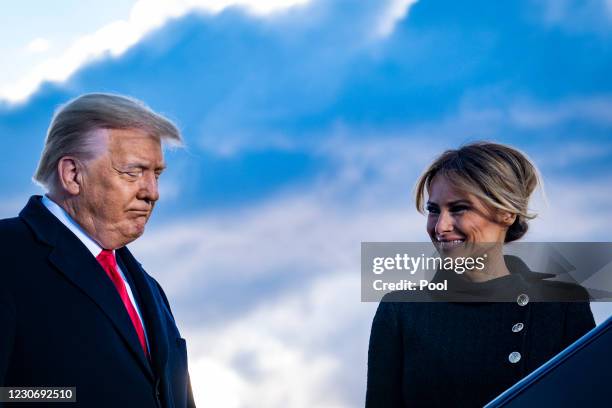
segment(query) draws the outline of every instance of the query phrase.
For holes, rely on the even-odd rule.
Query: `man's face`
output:
[[[78,207],[77,220],[100,245],[108,250],[123,247],[143,234],[146,223],[151,215],[155,203],[159,198],[158,179],[165,166],[160,142],[143,131],[136,129],[112,129],[101,131],[98,136],[106,146],[101,155],[87,163],[83,174],[82,187],[78,197]]]

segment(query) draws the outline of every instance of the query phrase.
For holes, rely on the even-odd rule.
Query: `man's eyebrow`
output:
[[[124,166],[120,166],[126,169],[147,169],[151,168],[150,164],[142,162],[132,162],[127,164]],[[154,168],[155,171],[162,171],[166,169],[166,164],[164,163]]]

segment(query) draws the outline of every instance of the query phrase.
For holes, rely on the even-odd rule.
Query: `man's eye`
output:
[[[136,178],[141,176],[142,174],[142,172],[135,171],[133,172],[127,172],[123,173],[126,174],[131,177]]]

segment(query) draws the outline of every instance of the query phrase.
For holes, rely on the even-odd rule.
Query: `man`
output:
[[[86,94],[71,101],[56,112],[48,131],[44,149],[34,179],[46,189],[46,196],[32,196],[17,218],[0,220],[0,387],[75,387],[76,403],[52,403],[54,407],[187,407],[195,407],[189,381],[185,340],[181,338],[165,295],[158,283],[145,272],[126,246],[143,234],[145,226],[159,197],[158,179],[164,169],[161,141],[181,142],[181,136],[174,125],[139,102],[122,96],[103,94]],[[47,404],[33,403],[37,407]]]

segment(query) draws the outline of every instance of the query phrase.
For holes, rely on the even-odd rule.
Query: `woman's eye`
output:
[[[451,212],[458,213],[463,212],[469,209],[469,207],[467,206],[463,206],[464,205],[460,206],[456,206],[451,208]]]
[[[437,208],[433,207],[427,207],[426,209],[429,214],[438,214],[439,212],[439,210]]]

